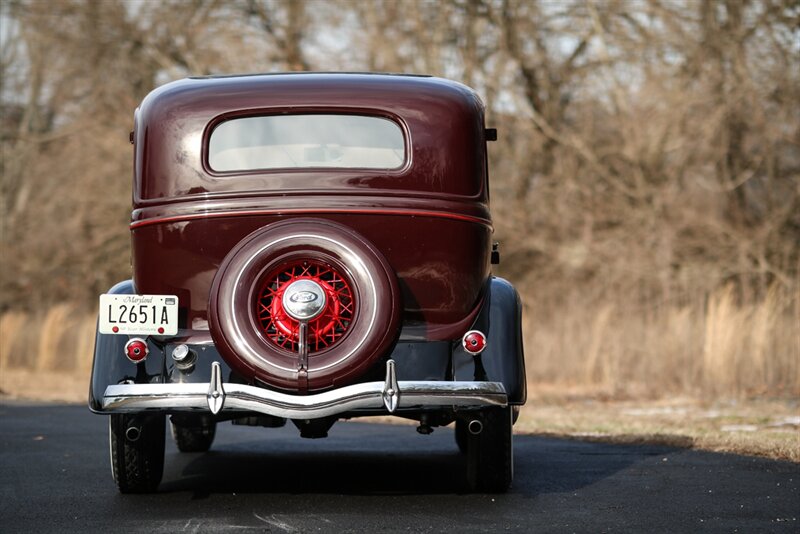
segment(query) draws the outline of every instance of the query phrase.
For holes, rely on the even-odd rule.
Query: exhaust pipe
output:
[[[477,435],[481,433],[483,429],[483,424],[480,420],[476,419],[472,420],[468,423],[468,431],[473,435]]]
[[[125,430],[125,435],[128,441],[133,442],[137,441],[141,435],[141,428],[137,426],[130,426]]]

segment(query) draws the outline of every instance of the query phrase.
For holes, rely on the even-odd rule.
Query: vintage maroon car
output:
[[[155,491],[163,474],[166,416],[180,451],[208,451],[219,421],[275,428],[291,420],[305,438],[322,438],[339,418],[390,414],[418,421],[421,435],[453,422],[471,488],[482,491],[505,491],[513,476],[512,424],[526,396],[518,294],[509,283],[490,274],[500,255],[492,246],[486,144],[497,132],[484,126],[484,107],[475,92],[460,84],[432,76],[306,73],[193,78],[168,84],[148,94],[135,113],[132,236],[132,279],[119,283],[101,298],[89,403],[92,412],[109,414],[112,473],[121,492]]]

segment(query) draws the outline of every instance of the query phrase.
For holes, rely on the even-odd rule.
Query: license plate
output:
[[[105,334],[150,335],[175,335],[178,330],[178,297],[171,295],[136,295],[102,294],[100,298],[99,319],[99,332]]]

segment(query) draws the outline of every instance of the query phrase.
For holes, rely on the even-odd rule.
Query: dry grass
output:
[[[88,398],[90,372],[80,372],[74,371],[68,372],[36,371],[20,369],[4,369],[0,375],[0,398],[4,397],[18,399],[53,402],[78,403],[86,403]]]
[[[620,300],[591,305],[573,298],[565,301],[560,310],[538,308],[535,299],[528,299],[525,320],[528,377],[533,389],[539,384],[589,388],[605,397],[618,398],[656,399],[678,394],[707,399],[759,396],[791,398],[800,396],[800,296],[773,286],[759,302],[739,304],[732,288],[726,288],[701,301],[680,306],[664,306],[640,311]],[[87,376],[91,367],[95,317],[68,305],[57,305],[40,314],[9,312],[0,316],[0,375],[17,370],[48,371]],[[2,376],[0,382],[8,388],[8,377]]]
[[[591,307],[567,300],[564,313],[541,313],[534,305],[525,318],[530,401],[524,410],[517,428],[521,432],[630,443],[645,442],[766,456],[800,462],[800,413],[798,409],[800,386],[800,297],[771,289],[762,301],[744,305],[738,303],[731,288],[709,296],[704,304],[668,307],[637,313],[620,302],[607,302]],[[92,359],[95,317],[63,304],[38,315],[10,312],[0,317],[0,392],[11,397],[53,401],[85,402]],[[751,400],[755,397],[780,400]]]
[[[95,316],[78,310],[70,305],[60,305],[50,308],[46,313],[32,314],[11,311],[0,316],[0,391],[13,396],[42,400],[85,401],[88,391],[88,384],[94,346]]]
[[[547,304],[538,307],[535,299],[529,299],[525,317],[526,347],[529,380],[536,383],[591,387],[610,397],[657,398],[678,394],[707,399],[764,396],[790,398],[800,396],[800,295],[773,285],[759,301],[740,303],[731,287],[680,305],[661,305],[639,308],[622,299],[586,302],[575,296],[565,298],[559,310]]]
[[[549,387],[538,389],[523,410],[515,430],[522,433],[531,433],[584,440],[632,444],[644,443],[761,456],[796,462],[800,462],[800,403],[796,400],[773,400],[751,399],[744,401],[723,401],[707,402],[685,397],[652,401],[597,401],[597,395],[585,392],[567,392]]]
[[[796,398],[800,395],[800,296],[775,286],[768,291],[763,299],[753,303],[738,303],[732,288],[726,288],[701,301],[680,306],[663,306],[640,310],[621,300],[603,300],[598,304],[588,304],[575,298],[565,299],[560,309],[538,308],[536,299],[526,299],[525,329],[528,379],[534,389],[541,384],[588,388],[605,398],[656,399],[678,395],[704,399],[761,397]],[[96,317],[68,305],[60,305],[38,314],[11,312],[0,315],[0,375],[16,370],[53,371],[87,377],[91,367]],[[0,385],[7,392],[9,387],[7,377],[0,376]]]

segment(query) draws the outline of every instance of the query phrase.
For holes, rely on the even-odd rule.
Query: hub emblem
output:
[[[310,291],[300,291],[290,296],[290,300],[295,303],[308,303],[318,299],[317,294]]]
[[[283,307],[288,315],[298,321],[308,321],[317,317],[324,311],[326,303],[325,291],[319,284],[314,281],[306,279],[300,279],[290,284],[285,290],[282,301]]]

